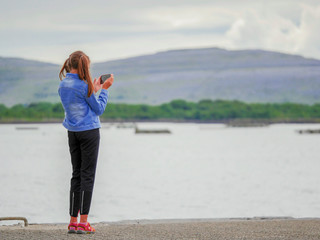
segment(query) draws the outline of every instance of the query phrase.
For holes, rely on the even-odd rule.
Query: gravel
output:
[[[92,224],[96,229],[96,234],[67,234],[67,224],[30,224],[27,228],[20,225],[8,226],[0,226],[0,240],[33,239],[44,239],[48,240],[53,239],[120,239],[142,240],[175,239],[198,239],[217,239],[221,240],[228,239],[255,240],[292,239],[303,240],[320,239],[320,219],[275,219],[228,219],[220,220],[216,219],[180,220],[155,220],[149,221],[143,220],[127,221],[112,223],[102,223]]]

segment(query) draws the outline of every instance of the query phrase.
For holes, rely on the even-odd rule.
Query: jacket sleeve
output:
[[[99,116],[102,115],[105,110],[107,104],[108,98],[108,90],[104,89],[102,89],[98,98],[96,97],[94,93],[89,97],[86,96],[86,100],[89,105],[94,112]]]

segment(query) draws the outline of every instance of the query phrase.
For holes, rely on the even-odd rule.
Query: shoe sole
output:
[[[77,233],[77,231],[75,230],[68,230],[69,235],[70,234]]]

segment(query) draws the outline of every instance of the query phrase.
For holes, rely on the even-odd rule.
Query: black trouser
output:
[[[71,180],[70,197],[70,216],[77,217],[79,210],[81,215],[86,215],[89,213],[91,202],[95,176],[97,160],[99,148],[100,136],[99,129],[87,130],[89,131],[74,132],[68,131],[69,147],[70,152],[73,171]]]

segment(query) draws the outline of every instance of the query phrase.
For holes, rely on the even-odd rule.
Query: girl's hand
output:
[[[103,83],[102,87],[103,89],[107,89],[113,84],[114,78],[112,73],[110,78],[109,78]]]
[[[94,88],[94,91],[95,93],[101,89],[102,85],[100,81],[100,79],[101,75],[98,79],[98,81],[95,77],[93,84]]]

